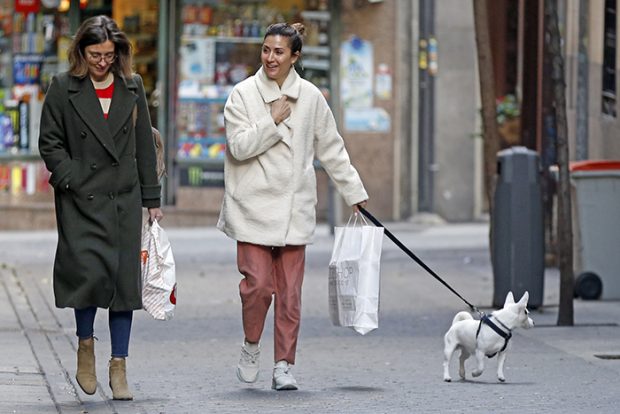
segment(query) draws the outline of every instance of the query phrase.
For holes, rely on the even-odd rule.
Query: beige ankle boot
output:
[[[95,393],[97,386],[96,369],[94,349],[94,338],[91,338],[83,340],[79,340],[78,344],[77,359],[77,368],[76,379],[78,384],[86,394],[91,395]]]
[[[129,390],[126,377],[126,362],[125,358],[112,358],[109,363],[109,377],[110,381],[109,384],[112,391],[114,400],[133,400],[133,396]]]

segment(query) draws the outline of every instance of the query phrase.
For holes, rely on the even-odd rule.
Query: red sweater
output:
[[[110,73],[108,77],[102,82],[97,82],[93,81],[94,86],[96,94],[99,99],[105,119],[108,119],[109,110],[114,90],[114,76]]]

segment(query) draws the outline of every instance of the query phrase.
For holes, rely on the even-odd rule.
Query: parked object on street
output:
[[[359,217],[359,213],[355,213],[349,220],[345,227],[335,227],[335,238],[329,268],[329,310],[332,323],[337,326],[350,327],[359,333],[363,335],[377,328],[379,321],[380,261],[384,231],[383,227],[369,226],[363,216]]]
[[[459,359],[459,375],[462,380],[466,379],[465,362],[470,356],[475,355],[477,367],[472,371],[473,378],[481,375],[484,369],[484,358],[498,356],[497,378],[500,382],[504,382],[505,378],[503,369],[506,356],[513,330],[517,328],[532,328],[534,324],[527,309],[529,295],[527,290],[519,301],[515,303],[513,293],[508,291],[503,308],[495,311],[489,316],[483,315],[481,320],[474,320],[470,313],[462,311],[456,314],[450,328],[444,337],[444,381],[451,382],[449,368],[453,353],[457,350],[461,351]]]
[[[573,215],[575,242],[574,258],[576,278],[575,283],[575,295],[584,299],[620,299],[620,255],[617,250],[620,243],[620,221],[617,216],[620,206],[620,160],[589,160],[571,163],[570,167],[573,190]]]
[[[493,306],[497,308],[501,307],[505,296],[510,290],[518,296],[527,290],[530,295],[530,307],[537,308],[543,305],[544,277],[544,230],[539,158],[537,153],[524,147],[512,147],[498,153],[498,180],[494,197],[495,205],[492,219],[493,227],[493,265],[494,283]]]

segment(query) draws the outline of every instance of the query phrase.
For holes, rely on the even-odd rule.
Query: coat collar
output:
[[[292,99],[298,99],[299,97],[301,86],[301,78],[293,67],[291,69],[281,88],[278,86],[277,82],[268,78],[261,65],[254,77],[257,88],[265,103],[270,103],[278,99],[283,95],[285,95]]]
[[[113,137],[118,133],[131,113],[138,97],[135,92],[137,85],[133,78],[124,80],[115,75],[114,91],[107,122],[104,117],[93,85],[88,76],[81,78],[70,76],[68,88],[70,94],[69,99],[77,113],[95,136],[114,159],[118,160]]]

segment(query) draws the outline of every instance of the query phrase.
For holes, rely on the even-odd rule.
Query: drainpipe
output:
[[[422,212],[433,212],[434,206],[434,153],[434,78],[429,68],[429,50],[433,47],[435,27],[435,0],[420,0],[419,5],[419,66],[418,70],[419,78],[418,84],[419,102],[419,125],[418,129],[419,141],[419,147],[418,206],[418,210]]]
[[[577,84],[576,111],[576,141],[575,154],[576,160],[584,160],[588,158],[588,52],[587,48],[588,38],[588,18],[589,14],[588,5],[588,0],[580,0],[579,4],[578,55]]]

